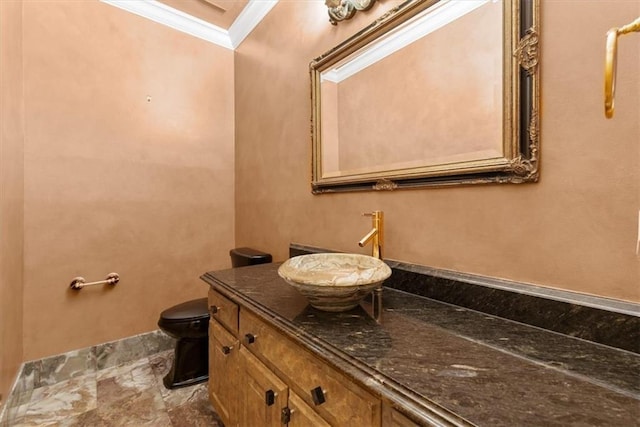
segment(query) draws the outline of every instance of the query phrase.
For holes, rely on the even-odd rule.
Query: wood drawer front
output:
[[[347,426],[379,426],[381,422],[381,405],[379,400],[316,357],[251,313],[243,310],[240,319],[240,342],[278,373],[302,399],[332,425]],[[326,396],[324,402],[319,404],[314,403],[311,392],[319,386]],[[255,337],[254,343],[249,343],[245,335],[250,334]]]
[[[230,331],[237,336],[238,330],[238,311],[239,313],[238,305],[219,293],[212,289],[210,289],[208,295],[209,311],[212,318],[214,318],[226,327]]]

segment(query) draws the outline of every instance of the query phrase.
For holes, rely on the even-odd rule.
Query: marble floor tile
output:
[[[131,398],[143,392],[151,392],[157,394],[161,397],[160,391],[147,357],[137,362],[127,365],[100,371],[97,376],[97,401],[100,406],[107,406],[122,400]]]
[[[205,384],[186,388],[194,388],[193,392],[185,402],[175,407],[167,404],[168,413],[174,427],[224,427],[223,423],[216,412],[213,409],[209,401],[207,386]]]
[[[28,426],[36,426],[53,425],[67,418],[75,416],[96,408],[96,377],[94,372],[86,375],[80,376],[51,385],[44,386],[37,389],[32,393],[30,401],[26,405],[26,410],[20,421],[21,425]]]
[[[115,401],[109,405],[102,405],[98,407],[97,413],[100,419],[105,421],[115,426],[119,425],[171,427],[172,424],[158,389],[149,389],[137,392],[126,398]]]
[[[147,348],[145,344],[144,336],[138,335],[121,340],[107,343],[92,347],[96,363],[96,368],[99,370],[124,364],[137,360],[147,355]]]
[[[163,387],[162,380],[170,368],[174,351],[162,343],[157,345],[151,344],[152,349],[163,351],[133,360],[128,360],[138,354],[138,342],[131,341],[125,344],[117,343],[104,346],[99,352],[98,365],[102,367],[96,370],[89,362],[83,375],[79,368],[86,360],[87,353],[72,354],[69,358],[50,365],[64,368],[55,370],[39,367],[36,372],[43,372],[45,380],[41,386],[27,391],[20,397],[12,411],[12,422],[0,421],[2,427],[60,426],[69,427],[110,427],[133,426],[174,427],[224,427],[222,422],[209,402],[207,384],[203,383],[198,385],[170,390]],[[117,355],[117,348],[125,351],[124,355]],[[51,384],[57,378],[68,378]]]
[[[86,374],[95,371],[95,361],[92,356],[90,347],[81,350],[73,351],[68,353],[47,358],[41,361],[39,369],[39,376],[38,383],[34,385],[36,388],[45,385],[55,384],[68,379]]]
[[[169,372],[173,358],[173,350],[168,350],[149,357],[149,362],[155,377],[159,384],[162,384],[163,377]]]
[[[143,343],[149,355],[153,355],[169,350],[173,350],[175,347],[176,339],[170,337],[159,329],[150,333],[143,335]]]

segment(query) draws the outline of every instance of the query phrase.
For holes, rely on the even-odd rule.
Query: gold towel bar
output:
[[[83,287],[103,284],[116,285],[119,281],[119,275],[116,273],[111,273],[107,275],[105,280],[87,283],[83,277],[75,277],[69,285],[71,289],[78,290],[82,289]]]
[[[606,41],[605,71],[604,90],[605,100],[604,104],[605,110],[605,116],[609,118],[613,117],[614,109],[616,75],[617,55],[617,40],[620,35],[626,34],[632,32],[640,32],[640,17],[631,23],[619,28],[613,28],[608,31]]]

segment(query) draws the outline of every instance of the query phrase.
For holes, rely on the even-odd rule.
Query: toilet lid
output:
[[[162,320],[170,322],[176,322],[189,321],[209,318],[207,298],[201,298],[182,303],[169,308],[163,311],[160,316]]]

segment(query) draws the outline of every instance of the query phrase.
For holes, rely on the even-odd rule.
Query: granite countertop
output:
[[[201,277],[214,288],[267,320],[339,369],[365,384],[389,400],[416,421],[427,422],[435,420],[445,425],[520,426],[640,426],[640,355],[545,330],[388,288],[383,291],[383,313],[378,322],[373,318],[370,304],[366,302],[346,313],[328,313],[311,308],[300,294],[277,275],[279,262],[207,273]]]

